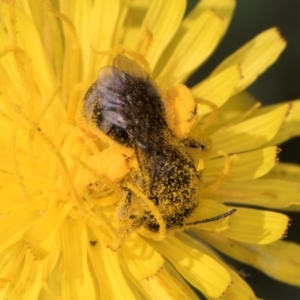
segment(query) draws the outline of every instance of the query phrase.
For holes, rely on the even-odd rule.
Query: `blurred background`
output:
[[[277,26],[287,42],[287,47],[274,65],[269,68],[248,90],[264,105],[282,102],[295,99],[300,99],[300,0],[236,0],[237,4],[236,10],[227,33],[216,51],[205,64],[189,81],[190,84],[195,83],[204,78],[225,58],[261,32],[271,27]],[[252,286],[258,298],[269,300],[280,300],[284,299],[293,300],[300,300],[300,288],[288,285],[282,283],[271,279],[262,273],[248,266],[230,261],[236,269],[244,272],[248,276],[244,279]],[[281,145],[280,161],[296,163],[300,164],[300,137],[291,140]],[[287,213],[292,220],[292,225],[289,229],[287,241],[297,241],[300,245],[300,214],[292,213]],[[199,1],[189,0],[189,9]],[[295,253],[299,257],[300,253]]]

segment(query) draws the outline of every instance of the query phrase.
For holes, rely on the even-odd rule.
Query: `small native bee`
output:
[[[134,148],[140,170],[139,174],[135,178],[135,183],[157,208],[165,224],[165,229],[174,229],[189,225],[214,221],[232,214],[235,210],[215,217],[186,224],[186,220],[194,212],[198,205],[196,193],[201,174],[196,168],[192,159],[186,151],[185,146],[202,149],[205,145],[193,140],[187,140],[181,141],[176,138],[169,128],[165,120],[165,108],[160,95],[154,83],[147,72],[138,64],[122,55],[118,55],[114,60],[113,65],[102,68],[99,72],[98,79],[90,88],[85,97],[86,117],[94,122],[100,130],[119,143],[129,147]],[[132,220],[130,231],[143,226],[153,232],[159,232],[160,225],[152,211],[147,207],[140,213],[129,213],[128,217]],[[124,186],[126,194],[126,201],[122,209],[128,211],[132,203],[132,191]]]

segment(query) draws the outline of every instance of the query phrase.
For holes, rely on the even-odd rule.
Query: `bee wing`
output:
[[[150,150],[152,149],[143,148],[135,146],[134,149],[135,149],[135,153],[137,158],[143,182],[143,187],[147,194],[151,194],[151,184],[153,181],[154,176],[155,178],[156,168],[156,160],[155,151],[153,156],[153,151]]]
[[[137,147],[135,149],[136,157],[137,155],[139,165],[142,172],[143,173],[148,174],[150,181],[152,181],[156,179],[162,179],[165,175],[163,172],[162,168],[167,164],[168,158],[167,156],[156,149],[153,149]]]
[[[144,80],[145,81],[149,81],[150,77],[148,73],[138,64],[134,61],[128,58],[123,55],[117,55],[114,60],[113,65],[116,68],[122,71],[130,76],[134,78],[140,78]]]
[[[96,86],[96,82],[92,84],[92,85],[87,92],[85,96],[85,115],[88,120],[90,120],[96,124],[102,131],[106,133],[109,132],[113,125],[111,122],[109,122],[102,117],[101,111],[99,106],[97,93]]]
[[[126,111],[124,108],[132,105],[130,102],[131,100],[126,91],[130,86],[134,84],[134,79],[120,70],[113,67],[104,67],[99,71],[98,78],[96,85],[96,97],[102,114],[105,119],[115,125],[125,129],[128,118],[126,115]]]
[[[149,99],[155,98],[162,111],[163,109],[159,99],[159,94],[155,86],[147,72],[135,62],[122,55],[118,55],[114,61],[114,66],[110,67],[104,67],[99,71],[98,78],[96,85],[96,90],[97,98],[103,117],[108,121],[126,130],[127,125],[133,121],[137,114],[141,116],[145,115],[149,116],[149,114],[143,111],[138,114],[137,103],[144,100],[145,96]]]
[[[144,81],[148,81],[149,77],[148,73],[141,67],[135,62],[129,59],[122,55],[118,55],[114,60],[113,67],[109,66],[101,68],[98,74],[98,80],[94,82],[87,92],[85,97],[86,107],[87,112],[90,113],[92,112],[96,102],[110,102],[115,105],[122,102],[119,96],[124,93],[127,87],[134,83],[134,78],[140,78],[144,80]],[[107,98],[111,98],[110,100]]]
[[[157,90],[155,82],[153,81],[147,71],[140,66],[139,64],[123,55],[117,55],[114,60],[113,65],[116,68],[122,71],[130,76],[130,77],[141,80],[148,84],[146,86],[146,91],[149,96],[154,97],[158,97],[159,95],[158,91]]]

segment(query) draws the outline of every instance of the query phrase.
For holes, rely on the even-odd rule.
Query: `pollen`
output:
[[[205,79],[190,89],[183,83],[212,53],[228,28],[236,1],[202,0],[187,14],[185,0],[147,1],[78,1],[72,5],[65,1],[14,1],[2,0],[0,16],[0,120],[1,124],[0,149],[0,297],[4,299],[173,299],[198,299],[195,290],[199,290],[206,298],[254,299],[258,298],[248,284],[226,261],[215,254],[213,248],[235,259],[255,267],[278,280],[299,286],[299,259],[293,254],[299,252],[299,245],[281,240],[290,224],[289,218],[278,210],[295,210],[299,204],[299,166],[277,161],[277,145],[299,134],[300,101],[264,107],[244,90],[279,57],[285,45],[276,28],[266,30],[230,56]]]
[[[185,85],[181,84],[177,84],[167,89],[163,95],[163,99],[166,111],[166,115],[165,118],[168,125],[172,131],[178,139],[182,139],[186,138],[190,132],[196,121],[196,104],[193,96],[191,92]]]

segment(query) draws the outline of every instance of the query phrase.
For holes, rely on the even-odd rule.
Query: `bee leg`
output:
[[[147,219],[145,216],[142,217],[135,220],[127,231],[127,233],[130,233],[137,229],[143,225],[144,225]]]
[[[120,221],[124,221],[128,219],[129,217],[129,213],[132,201],[132,191],[127,188],[122,187],[125,193],[125,200],[121,207],[119,208],[118,213],[118,217]]]
[[[132,213],[132,198],[133,192],[127,187],[123,187],[124,192],[125,190],[126,197],[124,203],[120,208],[118,212],[118,217],[120,221],[120,233],[125,235],[129,234],[134,231],[140,227],[146,222],[147,218],[146,216],[139,217],[136,215]]]
[[[187,138],[181,141],[186,147],[197,149],[201,151],[205,151],[205,152],[209,150],[209,146],[208,145],[203,143],[199,141],[197,141],[191,138]]]

